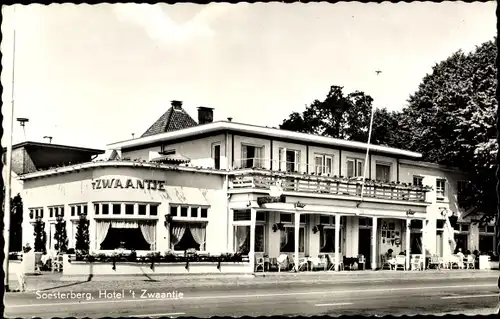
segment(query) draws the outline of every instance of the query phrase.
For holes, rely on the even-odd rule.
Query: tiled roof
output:
[[[152,136],[156,134],[174,131],[191,127],[199,125],[185,110],[180,107],[171,107],[140,137]]]

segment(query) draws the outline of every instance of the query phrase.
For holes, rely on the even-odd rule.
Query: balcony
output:
[[[360,197],[363,190],[363,198],[367,198],[411,202],[425,202],[425,194],[431,189],[426,187],[395,183],[386,183],[370,180],[366,180],[363,188],[361,178],[347,178],[332,176],[323,176],[292,173],[271,171],[262,169],[245,169],[233,171],[233,176],[230,181],[229,188],[234,190],[241,189],[257,189],[270,190],[272,186],[280,185],[284,192],[294,192],[308,194],[321,194],[328,195]]]

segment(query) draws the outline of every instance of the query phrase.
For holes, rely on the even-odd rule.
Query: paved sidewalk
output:
[[[347,282],[403,280],[431,280],[435,278],[447,278],[451,279],[470,278],[489,278],[496,283],[500,275],[500,271],[459,270],[443,271],[399,271],[382,270],[376,271],[310,272],[302,272],[298,273],[292,272],[272,272],[249,274],[189,275],[135,276],[95,276],[89,282],[87,278],[67,278],[57,273],[44,273],[40,275],[33,275],[27,276],[27,291],[46,290],[68,290],[107,289],[157,287],[184,288],[233,286],[270,285],[281,283],[293,283],[328,282],[336,283]],[[11,292],[19,289],[17,278],[11,274],[9,282]]]

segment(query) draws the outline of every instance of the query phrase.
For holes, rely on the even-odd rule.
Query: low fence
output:
[[[365,181],[364,186],[361,180],[338,177],[322,176],[284,174],[270,173],[256,171],[234,176],[230,183],[230,188],[235,189],[254,188],[269,189],[273,186],[279,185],[283,191],[288,191],[310,193],[317,193],[333,195],[354,196],[360,197],[363,191],[363,197],[368,197],[380,199],[394,200],[416,202],[425,202],[425,195],[430,189],[409,184],[393,183],[388,183],[370,180]]]

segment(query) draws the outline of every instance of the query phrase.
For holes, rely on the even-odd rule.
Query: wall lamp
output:
[[[164,223],[165,227],[169,227],[167,226],[172,222],[173,218],[173,216],[169,214],[167,214],[165,215],[165,219]]]

